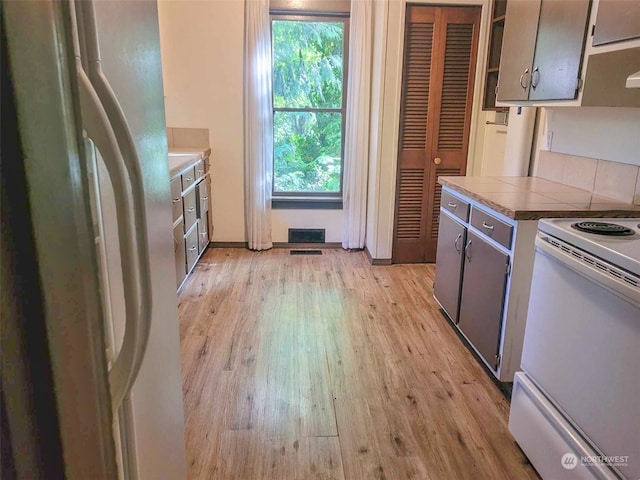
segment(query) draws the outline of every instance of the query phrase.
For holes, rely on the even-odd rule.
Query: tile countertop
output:
[[[537,177],[493,177],[439,176],[438,183],[473,199],[515,220],[534,220],[542,218],[559,217],[570,218],[574,217],[595,218],[640,218],[640,205],[635,205],[596,195],[591,192],[541,178]]]
[[[170,177],[174,177],[187,167],[204,158],[209,157],[211,153],[211,149],[201,149],[195,148],[193,149],[183,148],[177,149],[169,149],[168,158],[170,174]]]

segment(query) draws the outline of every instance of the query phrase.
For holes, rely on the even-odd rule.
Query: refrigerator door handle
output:
[[[115,135],[109,123],[108,118],[84,70],[79,65],[77,70],[83,126],[89,137],[93,140],[103,159],[113,187],[117,214],[118,232],[124,293],[126,321],[122,346],[109,373],[109,380],[113,412],[117,410],[135,378],[135,373],[127,367],[133,365],[142,332],[138,322],[140,305],[140,289],[137,279],[137,273],[135,222],[129,207],[133,202],[127,188],[127,174]]]
[[[110,373],[110,384],[112,403],[115,411],[129,392],[139,372],[145,353],[150,332],[152,303],[150,264],[148,249],[148,241],[147,224],[142,172],[134,141],[123,111],[101,68],[97,27],[93,0],[76,1],[75,5],[81,22],[85,49],[85,59],[88,71],[88,78],[108,119],[108,128],[112,130],[131,187],[130,206],[133,213],[133,223],[136,233],[131,236],[136,261],[128,265],[123,265],[123,276],[128,276],[128,282],[132,286],[138,300],[136,315],[127,316],[124,339],[120,353],[115,360]]]

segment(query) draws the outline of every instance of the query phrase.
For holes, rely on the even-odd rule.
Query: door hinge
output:
[[[496,370],[500,367],[501,363],[501,356],[500,354],[496,354],[495,357],[496,366],[495,367]]]

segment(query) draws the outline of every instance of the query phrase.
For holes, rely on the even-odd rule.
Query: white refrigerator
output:
[[[183,406],[171,207],[157,9],[155,1],[79,0],[74,2],[4,2],[2,7],[15,94],[37,252],[64,462],[67,478],[181,479],[186,477]]]

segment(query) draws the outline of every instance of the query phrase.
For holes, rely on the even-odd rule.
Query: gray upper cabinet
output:
[[[576,98],[577,94],[590,6],[589,0],[522,0],[508,3],[505,21],[505,28],[497,100],[502,101],[516,101],[569,100]]]
[[[632,39],[636,38],[640,38],[640,1],[636,0],[600,0],[597,13],[593,42],[594,46]]]
[[[507,3],[498,85],[497,101],[527,100],[537,34],[539,13],[541,4],[541,0],[515,0]]]

